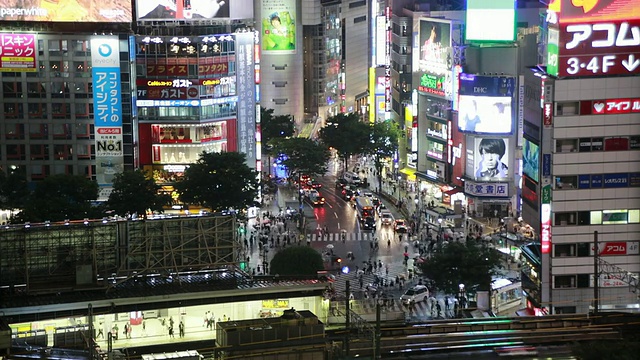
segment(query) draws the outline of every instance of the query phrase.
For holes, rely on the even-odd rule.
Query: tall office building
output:
[[[273,109],[276,115],[292,115],[299,125],[304,119],[304,78],[303,55],[305,50],[303,46],[303,25],[317,25],[315,12],[319,12],[319,4],[312,0],[254,0],[255,16],[255,26],[260,35],[260,44],[261,76],[259,89],[262,107]]]
[[[633,35],[640,24],[640,3],[630,0],[610,1],[588,9],[575,6],[571,1],[561,0],[550,4],[545,20],[548,35],[546,67],[536,68],[534,74],[541,89],[542,117],[525,127],[524,135],[529,143],[523,150],[525,175],[523,187],[524,217],[539,225],[541,245],[541,265],[536,278],[538,300],[552,313],[585,313],[591,311],[638,311],[640,304],[637,294],[640,268],[638,235],[640,231],[640,128],[638,124],[640,120],[640,61],[636,57],[640,49],[640,39]]]

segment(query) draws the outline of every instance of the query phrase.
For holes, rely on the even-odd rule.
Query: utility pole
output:
[[[381,305],[380,303],[381,299],[378,299],[376,306],[376,323],[374,337],[374,355],[373,359],[375,360],[381,358],[381,343],[380,345],[381,339]]]
[[[345,310],[346,308],[345,315],[345,355],[349,358],[350,349],[349,345],[350,337],[350,326],[351,328],[350,319],[350,281],[346,279],[345,290]]]
[[[598,238],[598,231],[594,231],[594,241],[593,245],[594,255],[594,303],[593,301],[594,308],[594,312],[593,310],[594,315],[597,315],[599,308],[599,266],[598,261],[599,257]]]

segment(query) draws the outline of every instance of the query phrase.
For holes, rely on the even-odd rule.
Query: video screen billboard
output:
[[[262,6],[261,10],[262,18],[262,34],[261,39],[263,52],[280,53],[295,53],[296,49],[296,24],[295,20],[296,12],[296,0],[262,0]]]
[[[523,142],[523,173],[529,177],[536,182],[539,182],[539,146],[533,142],[525,138]]]
[[[497,76],[481,76],[469,74],[460,74],[459,81],[459,121],[458,126],[460,131],[479,134],[512,134],[514,125],[513,102],[516,81],[513,77]]]
[[[500,41],[511,42],[515,40],[516,30],[516,13],[515,8],[516,4],[516,0],[467,0],[465,39],[468,41],[486,41],[493,42]]]
[[[417,42],[415,46],[414,64],[419,64],[414,68],[414,72],[426,72],[438,75],[451,73],[452,64],[451,51],[451,22],[421,19],[419,23],[419,32]]]
[[[549,6],[549,10],[554,14],[547,17],[554,20],[552,23],[559,23],[564,24],[568,23],[589,22],[596,22],[616,20],[625,20],[640,19],[640,3],[636,0],[612,0],[588,1],[562,0],[554,0]]]
[[[139,21],[170,20],[193,20],[216,19],[246,19],[253,18],[253,2],[250,0],[235,0],[231,1],[209,0],[136,0],[137,17]]]
[[[509,170],[508,166],[510,153],[509,142],[509,138],[495,138],[469,138],[467,144],[467,153],[466,176],[477,180],[490,181],[506,180],[509,176]]]
[[[132,18],[131,0],[111,0],[107,1],[91,0],[49,1],[27,0],[3,0],[0,9],[0,21],[27,21],[50,22],[107,22],[122,23],[131,22]]]

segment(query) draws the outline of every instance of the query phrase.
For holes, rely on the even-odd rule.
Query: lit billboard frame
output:
[[[100,23],[127,23],[132,21],[132,9],[130,0],[113,0],[109,2],[104,2],[97,0],[76,0],[75,4],[66,2],[50,1],[40,1],[36,2],[25,0],[5,0],[0,11],[0,21],[22,21],[45,22],[77,22]],[[106,8],[107,4],[115,3],[113,8]]]
[[[516,38],[517,29],[516,0],[493,0],[489,1],[483,0],[467,0],[465,20],[465,40],[472,42],[513,42]]]
[[[511,135],[514,131],[514,92],[516,91],[515,78],[503,76],[484,76],[469,74],[460,74],[458,84],[458,109],[459,113],[458,128],[461,132],[485,135]]]
[[[511,177],[509,166],[512,159],[512,153],[510,145],[511,138],[507,137],[478,137],[472,138],[468,137],[466,147],[467,152],[466,167],[466,176],[469,178],[482,181],[503,181]]]
[[[37,34],[12,34],[2,33],[0,36],[0,72],[38,72],[37,59]]]
[[[261,0],[261,27],[262,31],[261,38],[261,49],[263,53],[280,54],[293,54],[297,52],[296,25],[297,9],[295,0]]]
[[[414,35],[413,56],[413,63],[418,65],[413,67],[413,73],[423,73],[427,72],[437,75],[442,75],[450,73],[453,65],[452,50],[452,22],[446,20],[431,18],[419,18],[418,25]]]
[[[142,22],[151,21],[169,21],[173,20],[188,21],[211,20],[250,19],[254,17],[253,9],[253,0],[247,0],[220,1],[212,0],[135,0],[136,8],[137,20]]]

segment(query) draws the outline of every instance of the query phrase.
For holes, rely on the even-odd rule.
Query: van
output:
[[[350,184],[356,185],[357,186],[361,185],[361,180],[359,176],[356,173],[352,172],[345,172],[343,178]]]
[[[424,301],[429,297],[429,291],[427,287],[423,285],[417,285],[412,288],[408,289],[400,298],[403,304],[413,304]]]

